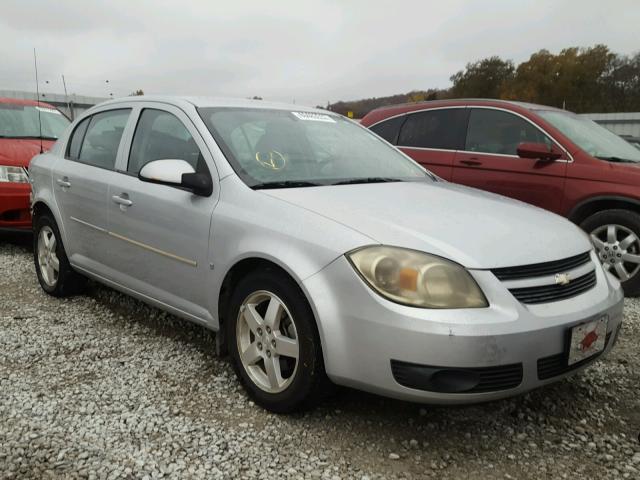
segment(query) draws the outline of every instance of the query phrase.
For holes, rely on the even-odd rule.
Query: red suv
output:
[[[0,98],[0,231],[27,231],[32,229],[29,199],[31,191],[28,176],[28,166],[31,159],[40,152],[41,146],[44,150],[48,150],[69,125],[69,120],[59,111],[49,104],[28,100]]]
[[[446,180],[482,189],[521,200],[567,217],[588,232],[605,268],[620,279],[627,295],[640,295],[640,151],[616,135],[590,120],[567,111],[539,105],[497,100],[446,100],[386,107],[375,110],[364,117],[361,123],[427,168]]]

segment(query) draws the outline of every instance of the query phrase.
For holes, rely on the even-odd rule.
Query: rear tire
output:
[[[288,413],[310,408],[322,400],[331,389],[331,384],[326,375],[319,336],[312,311],[303,293],[295,282],[283,273],[270,270],[261,270],[249,274],[238,283],[231,295],[226,321],[227,345],[238,378],[252,399],[267,410],[278,413]]]
[[[46,213],[34,218],[34,224],[33,247],[35,268],[38,280],[43,290],[50,295],[57,297],[65,297],[81,293],[86,285],[86,278],[75,272],[69,263],[57,224],[50,214]]]
[[[579,225],[589,234],[600,259],[606,269],[620,280],[626,296],[640,296],[640,215],[632,211],[621,209],[612,209],[598,212],[590,216]]]

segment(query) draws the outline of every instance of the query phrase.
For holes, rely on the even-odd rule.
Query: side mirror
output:
[[[142,167],[138,174],[138,178],[142,181],[183,188],[187,189],[200,196],[210,196],[213,190],[213,185],[210,177],[203,173],[196,173],[191,165],[184,160],[176,159],[164,159],[149,162]]]
[[[554,145],[549,146],[543,143],[524,142],[519,144],[517,151],[518,157],[524,158],[535,159],[545,161],[554,161],[562,157],[563,153],[558,147]]]

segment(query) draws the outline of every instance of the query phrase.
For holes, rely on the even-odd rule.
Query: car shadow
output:
[[[29,231],[24,233],[16,232],[0,232],[0,244],[7,244],[18,248],[27,252],[31,252],[33,247],[33,234]]]

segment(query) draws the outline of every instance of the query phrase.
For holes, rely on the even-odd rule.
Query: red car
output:
[[[582,227],[589,234],[605,268],[619,279],[628,295],[640,295],[640,151],[616,135],[590,120],[567,111],[545,106],[500,100],[446,100],[386,107],[375,110],[364,117],[361,123],[427,168],[446,180],[482,189],[524,201],[566,217]]]
[[[48,150],[69,125],[69,120],[58,110],[46,103],[27,100],[0,98],[0,231],[28,231],[32,229],[29,199],[31,191],[28,176],[28,166],[31,159],[39,153],[42,145],[43,150]]]

